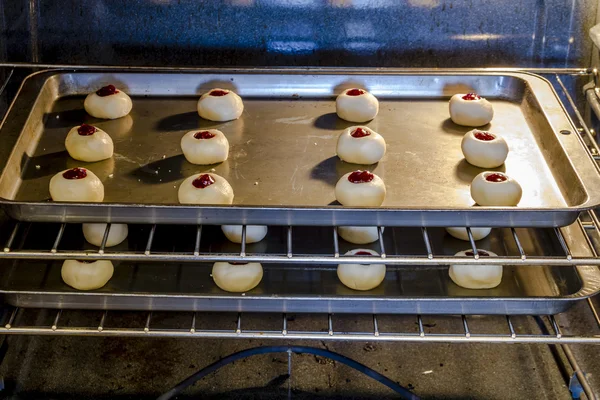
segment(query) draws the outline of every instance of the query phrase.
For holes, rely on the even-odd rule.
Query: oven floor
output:
[[[192,373],[222,357],[243,349],[261,345],[287,344],[282,341],[194,339],[158,339],[20,336],[6,337],[8,347],[0,371],[5,383],[4,399],[153,399]],[[561,352],[548,345],[466,344],[335,342],[304,341],[292,343],[326,348],[357,360],[393,379],[425,399],[571,399],[556,356],[561,359]],[[222,399],[287,398],[287,354],[257,356],[236,362],[199,381],[186,392],[185,398],[195,397]],[[367,399],[397,398],[391,390],[343,365],[313,355],[292,355],[292,399],[325,398],[344,398]],[[428,330],[444,329],[461,321],[448,317],[423,318]],[[131,322],[128,312],[111,316],[111,321],[125,325]],[[213,315],[215,325],[234,316],[225,314]],[[361,323],[355,316],[348,316],[346,321],[349,325]],[[42,320],[52,316],[42,309],[38,318]],[[297,316],[300,322],[307,316]]]

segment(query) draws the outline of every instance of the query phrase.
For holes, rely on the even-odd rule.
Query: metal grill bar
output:
[[[373,330],[369,332],[357,331],[334,331],[334,315],[328,313],[326,329],[318,331],[306,331],[290,330],[286,314],[282,314],[282,328],[278,330],[242,330],[242,313],[238,313],[234,330],[198,329],[196,325],[197,313],[192,313],[191,325],[187,328],[151,328],[152,312],[146,313],[145,323],[139,327],[126,328],[120,327],[105,328],[108,318],[108,313],[104,312],[97,327],[77,326],[60,326],[59,321],[63,313],[70,311],[57,310],[52,325],[29,326],[21,325],[17,321],[27,313],[36,311],[25,309],[13,308],[6,324],[0,327],[0,334],[17,335],[68,335],[113,337],[117,336],[128,337],[182,337],[209,338],[281,339],[318,340],[332,340],[410,342],[452,342],[475,343],[509,343],[600,344],[600,331],[586,336],[565,335],[552,315],[549,319],[553,332],[537,334],[516,334],[510,315],[506,317],[508,331],[489,334],[482,334],[471,331],[466,315],[461,315],[462,331],[426,334],[421,316],[417,315],[418,332],[386,332],[381,330],[377,315],[372,316]]]
[[[294,255],[292,249],[292,226],[287,227],[287,254],[246,254],[246,225],[242,225],[242,238],[240,253],[214,253],[200,254],[200,246],[202,226],[197,225],[194,252],[151,252],[157,225],[152,225],[148,235],[145,251],[117,251],[107,250],[102,245],[97,252],[86,250],[57,250],[67,224],[61,224],[51,249],[47,250],[32,250],[12,249],[15,238],[20,238],[21,242],[25,241],[30,230],[27,229],[19,236],[20,225],[18,222],[14,227],[4,249],[0,254],[0,259],[15,259],[58,260],[73,259],[139,261],[184,262],[215,262],[219,261],[244,262],[314,264],[324,264],[355,263],[424,266],[460,264],[471,265],[480,263],[479,256],[471,229],[467,228],[470,243],[474,256],[459,257],[446,255],[440,256],[434,255],[427,228],[422,227],[422,237],[427,255],[400,255],[387,253],[384,245],[383,232],[384,227],[378,227],[378,243],[381,253],[381,257],[363,256],[350,256],[340,255],[337,227],[333,227],[334,240],[331,253],[322,255]],[[544,265],[557,266],[600,265],[600,257],[574,257],[560,229],[554,228],[556,236],[565,256],[526,256],[516,229],[510,229],[519,251],[519,256],[508,256],[486,257],[486,264],[503,265],[536,266]],[[594,229],[600,236],[600,220],[591,212],[592,221],[587,223],[589,229]],[[108,224],[103,237],[103,245],[105,245],[111,225]],[[36,224],[29,224],[29,228]]]

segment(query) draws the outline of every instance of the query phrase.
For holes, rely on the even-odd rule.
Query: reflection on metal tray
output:
[[[60,274],[62,260],[15,260],[1,263],[7,270],[0,284],[0,291],[7,303],[22,307],[54,307],[65,308],[277,312],[464,314],[551,314],[563,311],[575,302],[600,291],[600,275],[596,267],[549,267],[505,266],[502,283],[496,288],[488,290],[468,290],[457,286],[448,278],[448,266],[421,267],[388,265],[386,278],[380,286],[370,291],[361,292],[348,289],[339,282],[334,265],[264,263],[264,278],[256,289],[243,294],[226,293],[215,286],[210,275],[211,263],[187,263],[115,262],[115,275],[104,288],[91,292],[76,291],[63,283]],[[195,226],[159,225],[155,231],[153,251],[178,253],[194,251]],[[331,254],[333,239],[330,228],[314,227],[295,227],[293,241],[295,254]],[[564,254],[553,229],[519,229],[520,244],[527,255],[552,256]],[[427,254],[419,228],[386,228],[383,237],[388,254]],[[228,242],[216,226],[205,226],[199,250],[200,254],[239,254],[239,245]],[[476,243],[479,248],[492,250],[500,256],[517,256],[519,252],[510,229],[494,229],[489,237]],[[247,254],[285,254],[288,247],[284,227],[270,227],[267,238],[259,243],[246,245]],[[23,250],[49,248],[54,240],[52,233],[59,227],[34,223],[25,240],[16,238]],[[434,254],[450,256],[469,247],[469,243],[452,238],[440,228],[431,228],[429,232]],[[591,256],[581,225],[575,224],[561,229],[573,256]],[[150,225],[131,225],[128,241],[109,251],[141,250],[145,249]],[[66,226],[58,252],[92,247],[84,243],[79,223]],[[339,249],[342,254],[351,248],[364,247],[380,250],[378,244],[356,246],[339,239]]]
[[[7,213],[19,220],[64,222],[99,221],[150,223],[235,223],[289,225],[481,226],[564,226],[574,221],[579,211],[600,203],[597,192],[589,189],[600,186],[600,176],[577,134],[560,134],[575,131],[549,84],[540,77],[523,73],[494,73],[478,71],[387,73],[383,70],[354,74],[350,71],[249,71],[199,74],[46,72],[32,75],[23,86],[2,127],[2,160],[14,148],[0,178],[0,196]],[[353,209],[336,205],[333,188],[340,176],[361,166],[341,162],[334,153],[338,134],[350,124],[335,115],[335,94],[353,85],[369,88],[380,100],[380,114],[367,125],[385,136],[389,151],[380,163],[367,167],[385,180],[388,192],[384,206],[376,209]],[[519,180],[525,192],[519,207],[474,207],[469,191],[470,180],[482,170],[465,162],[460,149],[461,137],[471,128],[458,126],[449,121],[447,102],[450,95],[474,90],[493,101],[496,116],[488,128],[504,136],[512,149],[504,166],[498,168]],[[105,184],[105,202],[98,204],[64,204],[49,202],[48,183],[52,176],[65,168],[84,165],[99,176]],[[235,194],[234,207],[177,206],[177,188],[186,176],[213,169],[232,184]],[[88,164],[71,160],[64,148],[64,137],[70,128],[83,122],[92,123],[110,133],[116,145],[113,159]],[[219,128],[232,144],[228,161],[213,166],[196,166],[187,162],[180,151],[181,134],[200,128]],[[90,118],[83,109],[83,94],[107,83],[115,83],[133,96],[134,108],[130,115],[117,120],[103,121]],[[244,98],[245,110],[241,119],[222,124],[200,119],[195,111],[198,94],[217,86],[235,89]]]

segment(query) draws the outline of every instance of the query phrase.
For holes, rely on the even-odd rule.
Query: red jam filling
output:
[[[374,255],[366,251],[359,251],[354,254],[354,255],[363,256],[371,256]]]
[[[192,182],[193,186],[197,188],[202,189],[207,187],[215,183],[214,179],[211,175],[207,174],[202,174]]]
[[[90,136],[97,132],[97,128],[95,127],[84,123],[79,127],[77,131],[79,135],[84,136]]]
[[[488,132],[482,131],[476,131],[474,134],[475,138],[482,141],[491,141],[495,139],[497,137],[496,136]]]
[[[208,131],[200,131],[194,134],[194,138],[199,139],[210,139],[216,136],[216,135]]]
[[[352,132],[351,136],[355,138],[360,138],[368,136],[371,134],[370,132],[366,130],[361,128],[358,128]]]
[[[113,95],[119,92],[114,85],[107,85],[96,91],[96,94],[101,97],[105,97],[111,95]]]
[[[229,91],[223,90],[211,90],[209,94],[210,96],[214,96],[218,97],[227,95],[228,93],[229,95]]]
[[[348,180],[352,183],[367,183],[373,180],[374,178],[374,174],[373,174],[368,171],[363,171],[360,170],[353,172],[348,176]]]
[[[365,94],[363,93],[367,93],[364,90],[356,88],[346,91],[348,92],[345,93],[349,96],[359,96]]]
[[[476,100],[480,100],[481,98],[480,96],[475,93],[469,93],[462,96],[463,101],[464,100],[469,100],[467,101]]]
[[[485,177],[486,181],[493,182],[497,183],[507,181],[508,178],[505,175],[497,173],[492,173],[494,174],[490,174]]]
[[[478,255],[481,256],[490,256],[490,254],[485,251],[481,250],[478,250]],[[469,256],[473,256],[475,255],[473,251],[468,251],[464,253],[466,254],[464,255]]]
[[[246,265],[249,263],[243,262],[229,262],[229,264],[234,265]]]
[[[98,260],[77,260],[82,263],[89,264],[96,262]]]
[[[87,175],[87,170],[83,168],[79,168],[77,167],[68,170],[63,173],[63,177],[70,180],[77,179],[82,179],[86,177]]]

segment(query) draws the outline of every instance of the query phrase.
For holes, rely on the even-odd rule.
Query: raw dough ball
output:
[[[104,198],[104,186],[97,176],[92,171],[78,167],[59,172],[50,179],[49,189],[52,200],[56,201],[73,202],[102,202]]]
[[[484,98],[474,93],[470,93],[466,94],[456,94],[450,99],[449,108],[451,118],[453,122],[459,125],[476,127],[486,125],[492,120],[494,113],[491,103]]]
[[[446,227],[446,232],[455,238],[460,240],[469,241],[468,234],[466,228],[462,227]],[[471,232],[474,240],[477,241],[483,239],[489,235],[491,231],[491,228],[485,228],[471,227]]]
[[[212,272],[212,276],[215,283],[218,287],[225,291],[232,292],[246,292],[251,290],[259,284],[263,276],[263,269],[261,263],[239,263],[217,262],[213,265]]]
[[[95,92],[89,94],[84,101],[84,107],[87,113],[94,117],[104,119],[116,119],[128,115],[132,108],[132,103],[131,99],[127,94],[111,85],[108,85]]]
[[[378,240],[379,236],[377,227],[346,226],[339,226],[338,229],[338,234],[346,241],[355,244],[366,244],[374,242]]]
[[[268,230],[267,226],[247,225],[246,228],[246,243],[248,244],[260,242],[267,234]],[[242,225],[224,225],[220,227],[229,241],[236,243],[242,243]]]
[[[449,275],[453,282],[459,286],[469,289],[489,289],[497,286],[501,283],[503,268],[501,265],[481,265],[452,265],[449,269]],[[490,251],[477,249],[481,259],[490,256],[496,256],[498,255]],[[455,256],[473,256],[472,250],[457,252]]]
[[[519,202],[522,196],[522,190],[520,185],[517,181],[502,173],[498,172],[487,171],[481,173],[474,178],[471,184],[471,196],[478,205],[483,206],[516,206]]]
[[[105,233],[107,224],[105,223],[84,223],[82,226],[83,233],[86,241],[93,245],[100,247]],[[128,224],[111,224],[105,247],[110,247],[115,246],[123,242],[128,236]]]
[[[363,206],[368,207],[377,207],[381,205],[385,199],[386,191],[384,183],[378,176],[367,171],[358,170],[344,175],[339,180],[336,185],[335,190],[336,199],[343,205],[357,207]]]
[[[114,146],[112,139],[107,133],[100,129],[90,125],[82,124],[71,129],[68,134],[65,141],[65,146],[70,156],[77,160],[87,162],[94,162],[107,159],[113,156]]]
[[[219,163],[227,160],[229,151],[229,142],[223,133],[216,129],[209,129],[200,131],[191,131],[185,134],[181,140],[181,147],[184,155],[188,162],[199,165],[205,165]]]
[[[229,183],[222,177],[213,173],[207,174],[206,173],[193,175],[185,179],[179,187],[178,196],[179,202],[183,204],[195,204],[224,205],[232,204],[234,196],[233,190]]]
[[[380,285],[384,281],[386,270],[386,266],[383,264],[339,264],[337,270],[337,274],[340,281],[346,286],[355,290],[370,290]],[[379,254],[374,251],[366,249],[356,249],[347,252],[345,255],[351,255],[366,256],[371,255],[378,256]]]
[[[238,119],[241,115],[244,109],[243,103],[241,97],[232,91],[230,90],[215,88],[204,94],[200,98],[197,105],[198,113],[202,119],[221,122]]]
[[[344,162],[359,164],[374,164],[380,161],[386,151],[386,144],[384,138],[376,132],[367,127],[361,126],[356,126],[346,129],[339,137],[337,143],[337,154]]]
[[[367,91],[363,89],[354,88],[346,90],[339,95],[336,99],[336,110],[338,117],[351,122],[366,122],[375,118],[378,113],[379,105],[377,98]]]
[[[509,150],[507,143],[501,136],[488,132],[475,129],[466,133],[461,142],[461,148],[466,161],[473,165],[482,168],[495,168],[501,166],[506,160]]]
[[[84,262],[77,260],[65,260],[61,270],[61,275],[64,282],[68,285],[79,290],[92,290],[101,288],[109,281],[113,274],[114,270],[113,264],[108,260],[99,260],[91,262]]]

